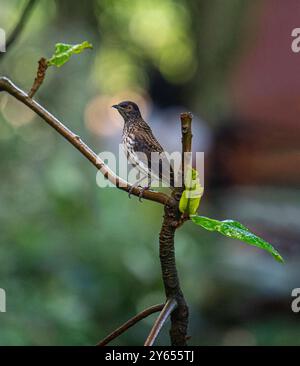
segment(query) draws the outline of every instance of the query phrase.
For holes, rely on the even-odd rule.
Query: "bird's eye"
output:
[[[128,105],[127,108],[128,111],[132,111],[133,108],[132,105]]]

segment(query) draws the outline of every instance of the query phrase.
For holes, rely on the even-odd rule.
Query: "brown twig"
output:
[[[37,75],[32,86],[30,91],[28,94],[29,97],[32,98],[39,88],[43,82],[45,77],[48,66],[48,62],[45,58],[41,58],[38,62],[38,66]]]
[[[161,312],[153,326],[144,344],[144,346],[152,346],[154,343],[161,329],[172,312],[176,307],[177,305],[176,299],[171,298],[166,301],[166,302]]]
[[[141,320],[156,312],[163,310],[165,305],[163,304],[158,304],[160,305],[155,305],[146,309],[130,319],[107,336],[104,339],[97,343],[97,346],[104,346],[114,339],[116,338],[127,330]]]
[[[24,9],[20,17],[18,22],[8,38],[6,44],[6,49],[7,47],[6,53],[0,53],[2,56],[6,54],[11,47],[11,46],[17,39],[20,35],[37,1],[38,0],[29,0],[24,8]]]
[[[180,117],[181,118],[182,146],[182,182],[184,182],[185,168],[186,164],[190,159],[189,153],[192,151],[192,129],[191,131],[192,114],[189,112],[185,112],[187,113],[182,113]]]
[[[192,120],[193,116],[190,112],[184,112],[186,113],[181,113],[180,117],[181,119],[182,142],[182,152],[191,152],[192,146],[192,136],[193,138],[191,127]]]
[[[55,117],[51,114],[38,103],[32,99],[23,91],[11,82],[8,78],[0,77],[0,91],[5,91],[27,106],[37,114],[61,135],[67,140],[89,160],[113,185],[120,189],[128,192],[132,189],[132,195],[138,196],[142,193],[142,189],[139,187],[131,187],[131,185],[123,179],[119,177],[113,172],[110,169],[96,153],[91,150],[81,139],[80,137],[71,131]],[[170,197],[162,193],[149,190],[145,190],[143,193],[143,198],[149,200],[157,202],[161,204],[166,204],[170,199]]]

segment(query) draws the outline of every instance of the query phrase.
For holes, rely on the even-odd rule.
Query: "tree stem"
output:
[[[181,215],[178,209],[178,202],[176,198],[174,198],[173,204],[169,204],[165,205],[165,213],[162,226],[160,233],[160,258],[162,274],[166,297],[175,299],[177,303],[177,308],[171,313],[171,322],[170,337],[172,346],[186,346],[188,319],[189,311],[180,286],[176,265],[174,240],[176,228],[177,228],[181,219]]]

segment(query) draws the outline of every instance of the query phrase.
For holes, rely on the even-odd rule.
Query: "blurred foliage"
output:
[[[196,66],[195,62],[194,44],[191,38],[190,15],[186,6],[180,1],[167,0],[163,1],[155,0],[148,0],[142,1],[138,0],[128,1],[97,1],[97,7],[101,32],[103,39],[103,44],[99,60],[96,66],[97,74],[100,69],[99,80],[104,90],[115,92],[119,85],[124,86],[124,75],[128,77],[130,84],[134,81],[137,85],[146,87],[146,69],[144,65],[149,62],[159,70],[169,82],[180,83],[193,76]],[[118,76],[114,75],[117,68]],[[115,79],[111,83],[110,78]],[[113,90],[109,88],[115,86]]]
[[[99,189],[96,184],[96,171],[84,158],[34,114],[11,97],[0,95],[0,165],[1,173],[0,196],[0,286],[7,291],[7,313],[0,313],[0,345],[82,345],[93,344],[138,311],[148,306],[164,301],[158,255],[158,234],[162,218],[162,207],[146,201],[142,203],[115,189]],[[61,71],[49,69],[45,82],[35,97],[52,113],[62,120],[97,151],[106,151],[119,143],[121,131],[116,127],[114,134],[95,134],[90,124],[84,124],[86,108],[94,97],[99,101],[103,115],[97,110],[95,123],[117,126],[107,110],[113,97],[121,95],[139,95],[149,111],[151,104],[157,109],[168,106],[184,106],[207,117],[212,125],[226,109],[226,79],[240,42],[242,23],[250,1],[142,0],[95,0],[82,3],[69,0],[39,1],[21,37],[8,54],[0,60],[0,74],[8,76],[25,90],[29,90],[34,79],[39,57],[50,55],[56,42],[75,44],[88,39],[94,46],[94,50],[72,59]],[[297,263],[282,268],[265,254],[253,248],[240,248],[232,241],[204,231],[200,235],[197,227],[188,222],[177,234],[176,248],[180,278],[191,311],[190,344],[300,344],[300,331],[289,308],[290,288],[299,287]],[[238,209],[229,213],[233,197],[238,197],[239,191],[219,192],[208,190],[202,199],[201,212],[216,217],[243,217],[243,222],[249,222],[248,204],[240,203]],[[0,25],[9,32],[16,22],[25,2],[17,0],[0,0]],[[151,316],[119,338],[114,344],[127,345],[141,344],[156,316]],[[278,194],[266,195],[256,191],[250,195],[252,202],[274,203]],[[158,340],[158,344],[169,344],[167,326]],[[202,128],[196,122],[193,129]],[[293,194],[289,200],[295,202]]]

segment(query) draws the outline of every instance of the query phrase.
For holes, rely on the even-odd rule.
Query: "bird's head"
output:
[[[141,114],[139,108],[136,103],[129,101],[124,101],[120,103],[112,106],[114,108],[118,110],[118,111],[124,119],[126,123],[126,121],[138,118],[142,117],[141,116]]]

